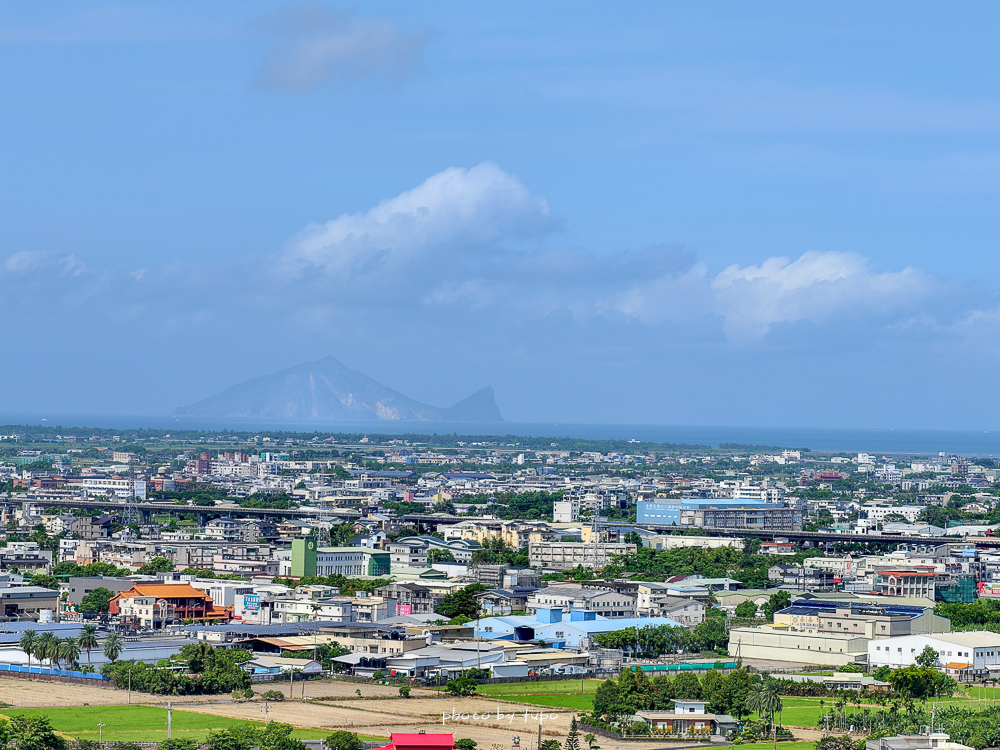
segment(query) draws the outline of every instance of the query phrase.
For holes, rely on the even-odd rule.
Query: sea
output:
[[[726,443],[754,446],[770,446],[826,452],[865,452],[882,455],[937,455],[1000,456],[1000,430],[957,430],[897,429],[889,427],[830,428],[559,423],[526,423],[514,422],[484,423],[393,420],[288,420],[282,419],[181,417],[170,415],[112,415],[0,412],[0,425],[39,425],[63,427],[69,430],[82,427],[127,429],[132,428],[204,430],[215,432],[223,430],[391,434],[450,434],[460,436],[510,436],[567,438],[630,440],[644,442],[717,446]]]

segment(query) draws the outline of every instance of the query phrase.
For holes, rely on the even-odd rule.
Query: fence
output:
[[[11,664],[0,664],[0,676],[7,676],[31,678],[62,678],[80,680],[95,684],[108,681],[108,677],[96,672],[85,672],[73,670],[62,670],[35,666],[31,667]]]
[[[477,684],[494,684],[555,681],[569,681],[585,679],[605,679],[618,677],[620,670],[590,670],[590,671],[572,674],[537,675],[502,677],[496,677],[477,680]]]
[[[670,743],[671,747],[677,750],[688,747],[695,748],[702,748],[711,743],[711,738],[707,736],[703,739],[695,739],[688,737],[656,735],[652,734],[638,735],[626,735],[599,727],[590,726],[581,721],[579,725],[581,734],[592,733],[599,736],[621,742],[647,742],[654,740]]]
[[[737,668],[737,664],[735,661],[729,662],[716,661],[718,662],[685,663],[681,662],[677,663],[663,664],[647,664],[641,665],[641,669],[646,672],[675,671],[708,671],[713,669],[718,670],[733,670]]]

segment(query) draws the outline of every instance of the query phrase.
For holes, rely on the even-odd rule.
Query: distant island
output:
[[[445,408],[424,404],[381,384],[364,374],[350,369],[331,356],[318,361],[305,363],[279,372],[245,381],[192,405],[174,409],[174,415],[209,417],[239,417],[334,420],[343,419],[360,419],[489,422],[504,422],[496,403],[492,386],[486,387],[450,407]]]

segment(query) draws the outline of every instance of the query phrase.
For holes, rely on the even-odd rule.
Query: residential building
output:
[[[673,711],[659,711],[645,710],[637,711],[635,715],[654,729],[669,735],[675,735],[687,737],[696,736],[724,736],[738,731],[740,723],[729,715],[706,713],[707,701],[680,699],[675,699]]]
[[[534,592],[526,601],[526,610],[529,615],[544,609],[557,609],[567,612],[574,610],[585,612],[592,612],[608,619],[630,619],[636,616],[635,609],[636,597],[598,589],[586,589],[581,587],[563,586],[550,586]]]
[[[874,589],[884,596],[888,596],[935,599],[935,586],[938,575],[932,571],[916,569],[917,570],[881,570],[874,576]]]
[[[557,570],[565,570],[581,566],[595,568],[604,566],[611,562],[611,556],[635,553],[638,545],[618,543],[585,544],[568,542],[531,542],[529,546],[529,562],[534,567],[549,568]]]
[[[378,596],[396,601],[396,615],[402,615],[427,614],[432,613],[443,597],[435,597],[428,588],[415,583],[394,583],[375,589],[374,593]]]

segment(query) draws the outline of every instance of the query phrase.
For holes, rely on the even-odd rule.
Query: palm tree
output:
[[[783,704],[779,695],[777,683],[773,680],[758,682],[751,690],[747,703],[749,709],[756,712],[759,720],[763,720],[766,714],[771,725],[771,731],[775,750],[776,750],[776,728],[773,715],[783,709]]]
[[[110,633],[105,639],[103,643],[103,654],[113,663],[116,661],[124,647],[121,637],[115,633]]]
[[[28,667],[30,672],[31,660],[34,650],[36,638],[36,634],[34,630],[28,629],[21,634],[19,641],[19,645],[22,651],[27,655],[28,661]]]
[[[96,625],[85,625],[82,632],[77,640],[80,649],[86,652],[88,660],[88,666],[91,666],[91,650],[99,646],[99,642],[97,636],[98,631]]]
[[[47,641],[46,652],[52,668],[60,669],[61,655],[60,649],[61,643],[61,639],[54,636],[51,640]]]
[[[67,662],[71,666],[78,660],[80,653],[80,647],[76,639],[72,637],[66,637],[61,640],[58,645],[58,653],[61,660]]]
[[[50,645],[54,639],[52,632],[44,632],[34,640],[34,654],[41,664],[46,659],[50,658]]]

